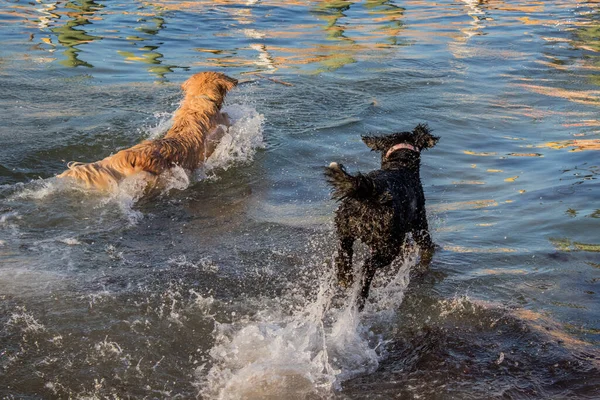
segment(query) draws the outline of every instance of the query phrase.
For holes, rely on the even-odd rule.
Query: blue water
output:
[[[531,399],[600,398],[600,247],[599,235],[600,67],[600,10],[596,2],[410,1],[194,1],[0,1],[0,397],[5,398],[215,398],[464,399],[501,398]],[[331,258],[335,250],[332,201],[321,168],[336,160],[355,172],[378,168],[378,158],[359,141],[362,134],[409,130],[422,121],[427,123],[442,140],[422,157],[422,174],[432,235],[438,247],[429,273],[420,281],[408,282],[413,258],[379,274],[366,312],[356,316],[345,297],[331,286]],[[178,86],[193,73],[215,69],[241,81],[227,97],[227,111],[235,117],[230,146],[192,177],[174,173],[169,191],[145,198],[134,183],[106,195],[71,187],[54,178],[71,161],[91,162],[166,131],[182,96]]]

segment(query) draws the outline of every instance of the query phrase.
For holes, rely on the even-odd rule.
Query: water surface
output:
[[[600,280],[599,199],[600,11],[596,2],[450,1],[194,1],[0,1],[0,348],[0,396],[8,398],[201,398],[477,399],[484,398],[547,399],[600,398]],[[438,247],[429,274],[411,282],[409,271],[418,254],[379,274],[371,301],[360,316],[350,307],[351,301],[333,288],[330,261],[335,248],[332,203],[320,169],[335,160],[356,172],[377,168],[379,159],[360,142],[360,134],[407,130],[425,121],[442,140],[423,156],[422,174],[432,235]],[[208,70],[224,72],[243,82],[227,97],[227,109],[236,121],[219,153],[191,177],[174,169],[168,191],[142,198],[139,183],[132,179],[108,196],[83,190],[53,178],[71,161],[93,161],[166,131],[182,96],[178,86],[193,73]]]

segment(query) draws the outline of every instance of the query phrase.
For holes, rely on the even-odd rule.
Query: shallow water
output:
[[[519,399],[600,398],[600,248],[599,233],[600,69],[600,9],[596,2],[410,1],[255,1],[33,2],[0,0],[0,341],[0,398],[27,398],[382,399],[395,398],[446,399],[514,398]],[[438,248],[428,275],[409,281],[416,254],[378,275],[371,301],[359,316],[332,283],[331,260],[334,250],[333,209],[320,168],[335,160],[361,172],[378,167],[378,159],[360,142],[360,134],[410,129],[424,121],[442,138],[437,146],[423,155],[422,175],[432,233]],[[142,183],[132,178],[108,196],[75,188],[54,178],[71,161],[92,161],[166,131],[181,98],[179,84],[193,73],[215,69],[240,79],[241,85],[227,96],[227,109],[236,122],[208,166],[188,177],[183,171],[173,170],[166,191],[142,198]]]

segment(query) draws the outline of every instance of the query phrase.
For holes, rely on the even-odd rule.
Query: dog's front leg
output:
[[[361,290],[357,299],[357,303],[358,311],[362,312],[369,294],[370,288],[371,283],[374,277],[377,267],[373,259],[371,258],[365,262],[364,271],[363,281],[362,285]]]
[[[413,238],[419,247],[421,254],[419,266],[419,271],[424,272],[428,269],[430,264],[432,260],[435,247],[432,240],[427,228],[427,224],[425,221],[425,227],[423,228],[414,230],[412,233]]]
[[[206,135],[204,146],[204,160],[208,159],[214,152],[219,144],[221,140],[231,125],[230,119],[227,113],[223,112],[218,112],[215,116],[211,122],[213,127]]]
[[[400,249],[399,246],[392,246],[392,248],[398,248],[398,252],[372,252],[371,256],[365,261],[364,268],[364,273],[361,291],[357,299],[357,306],[359,312],[363,310],[366,301],[369,295],[370,287],[376,271],[380,268],[382,268],[392,263],[399,253]]]
[[[218,125],[208,134],[206,139],[204,151],[204,160],[208,159],[214,152],[222,139],[226,132],[226,128],[222,125]]]
[[[353,248],[354,238],[339,238],[338,251],[335,261],[338,281],[341,286],[345,288],[351,287],[354,281],[354,278],[352,268]]]

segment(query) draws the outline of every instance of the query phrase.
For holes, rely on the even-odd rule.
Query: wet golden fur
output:
[[[175,112],[173,125],[163,138],[152,140],[148,140],[93,163],[69,163],[69,169],[57,176],[60,178],[71,177],[83,182],[86,186],[108,191],[126,177],[143,172],[153,178],[170,168],[177,165],[189,171],[198,167],[212,154],[224,133],[223,125],[229,126],[228,116],[220,111],[226,93],[237,85],[237,80],[217,72],[202,72],[194,75],[183,83],[184,99],[179,109]]]

